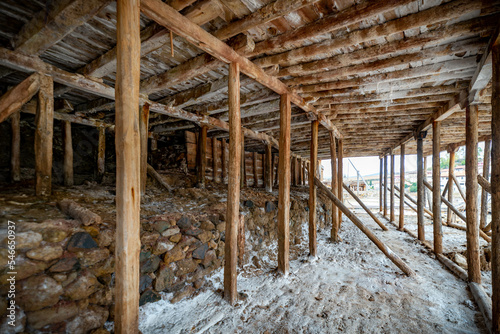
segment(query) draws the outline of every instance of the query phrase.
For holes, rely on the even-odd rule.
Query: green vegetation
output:
[[[412,183],[409,190],[411,191],[409,192],[417,192],[417,183],[415,182],[413,183]]]

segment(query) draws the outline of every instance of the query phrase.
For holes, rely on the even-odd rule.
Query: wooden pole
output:
[[[357,201],[360,205],[371,217],[382,229],[382,230],[387,231],[388,229],[371,211],[361,200],[349,187],[349,186],[344,183],[343,187],[353,198],[353,199]]]
[[[140,156],[140,165],[141,191],[141,195],[144,195],[146,190],[147,174],[147,167],[148,161],[147,163],[148,153],[148,137],[149,109],[149,105],[145,104],[140,108],[139,117],[140,144],[141,155]]]
[[[417,205],[417,201],[408,194],[405,191],[404,193],[404,197],[408,199],[411,202],[416,205]],[[424,207],[424,212],[428,214],[431,219],[433,218],[433,213],[429,210],[425,208]],[[399,192],[401,192],[399,187],[397,186],[395,186],[395,189]],[[417,212],[416,210],[415,212]],[[397,197],[397,194],[396,195]]]
[[[51,193],[52,169],[52,160],[53,154],[52,150],[53,136],[53,115],[54,111],[53,82],[52,77],[42,75],[40,78],[40,88],[38,94],[37,112],[35,118],[35,192],[37,196],[49,196]]]
[[[433,165],[432,169],[433,185],[433,230],[434,252],[437,254],[441,254],[443,250],[442,242],[442,238],[443,232],[442,232],[441,209],[441,199],[440,176],[440,133],[441,123],[434,121],[433,124]]]
[[[338,145],[337,149],[338,153],[337,161],[338,163],[337,174],[338,178],[337,183],[338,198],[342,203],[343,201],[343,141],[342,139],[338,139]],[[340,209],[338,212],[338,216],[337,223],[338,227],[337,231],[339,232],[341,228],[342,220],[342,212]]]
[[[237,300],[237,244],[239,220],[240,184],[242,145],[240,101],[240,80],[239,65],[236,63],[230,63],[229,68],[228,99],[230,132],[229,135],[229,168],[228,191],[225,236],[225,254],[224,277],[224,299],[233,306]]]
[[[73,152],[72,139],[71,122],[67,121],[62,121],[63,129],[63,136],[64,154],[63,167],[64,185],[70,187],[68,186],[73,186],[74,182],[73,169]]]
[[[99,182],[102,182],[103,180],[104,175],[105,171],[105,135],[106,129],[102,127],[101,126],[98,130],[99,134],[97,154],[97,178]],[[147,172],[147,160],[146,162],[146,174]]]
[[[277,165],[278,165],[278,157],[276,154],[272,154],[272,165],[273,171],[272,169],[273,175],[272,179],[273,181],[273,186],[277,186],[278,184],[278,175],[279,169]]]
[[[280,100],[280,127],[279,150],[279,171],[278,175],[279,179],[278,216],[278,271],[285,275],[289,273],[289,220],[290,198],[290,156],[291,134],[291,111],[290,96],[287,94],[282,94]]]
[[[291,157],[291,184],[292,186],[296,186],[296,182],[295,178],[296,174],[295,171],[296,167],[295,162],[295,157]]]
[[[245,216],[241,214],[240,213],[239,218],[237,235],[237,239],[238,261],[240,267],[243,267],[244,263],[245,245]]]
[[[387,217],[387,204],[388,180],[388,159],[387,155],[384,155],[384,184],[383,203],[383,216],[386,217]]]
[[[258,182],[257,165],[257,161],[258,157],[257,156],[257,152],[253,152],[252,157],[253,172],[254,182],[254,187],[257,188],[258,186]]]
[[[464,202],[466,202],[466,195],[463,190],[461,186],[459,181],[458,180],[454,174],[453,176],[453,180]]]
[[[205,186],[206,163],[207,163],[206,155],[207,147],[207,132],[208,128],[206,125],[202,125],[200,129],[199,134],[197,146],[198,151],[197,152],[197,163],[198,161],[197,170],[197,183],[198,187],[204,188]]]
[[[453,178],[455,171],[455,154],[456,148],[452,146],[451,145],[448,149],[449,154],[449,158],[448,191],[448,201],[453,204]],[[447,210],[447,223],[453,222],[454,221],[453,217],[453,213],[449,207]]]
[[[221,170],[222,168],[221,175],[221,181],[223,184],[227,184],[227,143],[225,138],[222,138],[221,143],[221,149],[222,153],[221,158]]]
[[[241,154],[241,162],[240,183],[240,187],[242,188],[247,186],[246,171],[246,161],[244,145],[244,137],[242,133],[241,144],[241,148],[240,146]]]
[[[404,208],[405,186],[405,146],[403,143],[400,150],[401,154],[400,159],[400,194],[399,215],[399,230],[403,230],[404,228]]]
[[[336,139],[333,133],[329,131],[330,139],[331,166],[332,171],[331,186],[332,192],[336,197],[338,193],[337,180],[338,176],[337,175],[337,165]],[[332,203],[332,218],[331,241],[333,242],[338,242],[338,208]]]
[[[487,225],[488,207],[488,193],[484,187],[482,187],[481,192],[481,202],[480,225],[480,229],[484,229]],[[483,176],[486,181],[490,180],[489,179],[490,159],[491,154],[490,153],[491,140],[484,141],[484,147],[483,170]]]
[[[408,276],[416,276],[415,272],[405,263],[388,247],[377,238],[373,232],[362,223],[357,216],[353,213],[336,197],[333,194],[318,178],[314,178],[314,182],[318,188],[322,189],[325,193],[344,214],[375,244],[392,262]]]
[[[417,207],[418,235],[418,239],[425,242],[424,219],[424,215],[425,197],[424,199],[425,189],[423,183],[424,179],[423,160],[423,134],[420,132],[417,136]]]
[[[379,183],[379,212],[383,213],[383,190],[386,185],[384,184],[383,183],[383,157],[381,157],[379,158],[380,164]]]
[[[310,157],[310,164],[309,187],[309,251],[310,255],[314,257],[317,255],[316,220],[316,211],[317,199],[316,188],[314,183],[314,179],[317,174],[318,165],[317,167],[318,159],[317,160],[318,141],[318,121],[311,121],[311,134]]]
[[[11,131],[12,135],[11,142],[11,158],[10,163],[11,181],[16,182],[20,181],[21,177],[20,164],[20,143],[21,139],[20,126],[20,111],[14,113],[10,115],[11,125]]]
[[[478,165],[478,159],[477,155],[478,139],[478,110],[477,105],[466,107],[466,207],[467,229],[467,253],[468,273],[469,281],[477,283],[481,283],[480,261],[479,240],[479,232],[477,204],[478,182],[477,183]]]
[[[140,55],[140,8],[138,0],[117,0],[117,68],[115,98],[116,102],[115,135],[116,157],[116,219],[117,223],[115,259],[115,332],[120,333],[138,333],[139,285],[140,220],[140,149],[139,120],[137,116],[137,109],[139,105]]]
[[[395,177],[395,157],[393,153],[391,151],[391,174],[390,178],[391,178],[390,182],[391,186],[390,191],[390,220],[391,222],[395,222],[395,199],[394,195]]]
[[[492,322],[492,332],[496,333],[500,333],[500,45],[497,43],[492,49],[492,60],[493,67],[492,84],[492,95],[491,99],[492,109],[492,121],[491,125],[492,133],[491,163],[492,167],[491,174],[491,195],[492,199],[491,202],[492,220],[491,224],[492,228],[492,241],[491,245],[492,251],[492,311],[493,315]]]
[[[272,151],[272,147],[270,143],[266,143],[265,148],[265,162],[264,167],[265,165],[265,188],[266,192],[272,192],[273,184],[272,175],[273,177],[273,170]]]
[[[218,161],[220,157],[218,151],[218,141],[217,139],[213,137],[212,140],[212,161],[213,177],[213,181],[216,182],[217,182],[218,178]]]
[[[302,181],[301,185],[306,185],[305,169],[306,163],[307,162],[303,161],[301,163],[301,177]]]

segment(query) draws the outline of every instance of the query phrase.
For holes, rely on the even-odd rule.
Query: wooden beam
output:
[[[328,129],[334,131],[337,137],[341,136],[337,128],[323,115],[296,93],[289,90],[287,86],[277,79],[267,74],[259,67],[210,34],[191,22],[173,9],[159,0],[141,0],[141,11],[146,15],[158,23],[173,31],[204,51],[225,62],[236,62],[240,64],[241,71],[261,84],[279,94],[289,94],[292,102],[314,118],[319,120],[322,125]]]
[[[361,200],[349,187],[349,186],[344,183],[343,187],[351,196],[355,200],[356,200],[365,211],[365,212],[369,214],[372,219],[385,231],[388,231],[388,228],[374,215],[371,211]]]
[[[387,192],[389,186],[388,185],[388,156],[386,155],[384,155],[384,184],[383,203],[383,216],[386,217],[387,217]]]
[[[212,160],[213,178],[213,182],[217,182],[218,176],[218,161],[220,158],[218,151],[218,140],[215,138],[211,138],[212,140]]]
[[[383,157],[379,157],[380,166],[379,169],[379,212],[383,213],[383,190],[386,185],[382,182],[384,182],[383,178],[384,172],[383,166],[384,164]]]
[[[272,192],[273,184],[273,178],[272,180],[273,175],[272,154],[272,147],[269,143],[265,145],[265,161],[264,165],[265,171],[265,188],[266,192]]]
[[[423,139],[424,133],[418,133],[416,138],[417,142],[417,210],[418,240],[425,241],[424,218],[425,195],[424,180],[424,175],[423,150]]]
[[[11,181],[16,182],[20,181],[21,177],[20,160],[20,145],[21,141],[20,122],[20,112],[16,112],[11,114],[10,118],[11,122],[11,131],[12,135],[11,140],[11,152],[10,167]]]
[[[226,184],[227,184],[228,171],[227,170],[227,158],[228,160],[227,153],[228,155],[227,148],[227,144],[226,139],[223,138],[221,141],[221,161],[221,170],[222,168],[221,175],[221,183]]]
[[[390,160],[391,166],[391,172],[390,179],[391,177],[390,184],[390,220],[391,222],[395,222],[395,199],[394,195],[395,177],[395,157],[392,151],[391,154],[391,162]]]
[[[309,187],[309,255],[315,257],[317,254],[317,239],[316,235],[317,231],[316,224],[316,213],[317,199],[316,188],[314,183],[314,179],[317,175],[317,171],[318,167],[317,163],[318,135],[318,121],[312,121],[311,124],[310,156],[310,164]]]
[[[343,204],[343,155],[344,157],[343,140],[339,138],[338,142],[337,151],[338,151],[337,164],[338,164],[337,173],[338,180],[337,181],[337,192],[338,198]],[[340,232],[342,221],[342,211],[338,209],[338,216],[337,220],[338,228],[337,232]]]
[[[289,271],[289,237],[290,193],[290,142],[291,132],[290,128],[291,118],[291,100],[289,94],[282,94],[280,101],[280,138],[278,168],[278,183],[279,187],[278,204],[278,269],[282,274],[287,275]]]
[[[252,155],[252,159],[253,177],[254,179],[253,184],[256,189],[258,186],[258,182],[257,165],[257,152],[253,152]]]
[[[140,145],[140,165],[141,191],[141,195],[145,195],[146,191],[147,175],[147,170],[148,146],[148,141],[149,105],[145,104],[140,108],[139,113],[139,123]]]
[[[37,112],[35,118],[35,192],[37,196],[51,196],[52,171],[52,165],[53,151],[52,153],[54,99],[53,98],[53,82],[51,77],[45,76],[40,76],[40,88],[38,94]]]
[[[314,182],[317,187],[324,191],[324,192],[345,215],[375,244],[390,260],[408,276],[416,276],[415,272],[410,268],[389,248],[385,245],[362,223],[360,219],[345,206],[340,199],[333,195],[331,191],[317,178],[314,178]]]
[[[441,122],[434,122],[433,125],[433,164],[432,168],[433,188],[433,232],[434,252],[437,254],[441,254],[443,250],[442,240],[443,234],[442,230],[441,211],[441,199],[440,174],[440,150]]]
[[[244,134],[242,134],[241,145],[241,167],[240,186],[241,188],[246,187],[247,187],[247,183],[246,166],[245,144],[244,141]]]
[[[74,183],[73,170],[73,150],[72,139],[71,122],[67,121],[62,121],[63,133],[64,157],[63,163],[63,167],[64,185],[68,187],[72,187]]]
[[[478,173],[478,182],[481,186],[481,200],[480,223],[480,229],[484,229],[487,225],[488,207],[488,194],[491,193],[491,185],[490,188],[490,192],[488,192],[484,186],[480,181],[480,176]],[[490,148],[491,144],[490,140],[484,142],[484,146],[483,169],[483,173],[482,178],[489,183],[488,179],[489,179],[491,151]]]
[[[338,179],[337,172],[337,156],[336,139],[333,133],[329,132],[330,142],[331,174],[332,172],[331,181],[331,188],[334,195],[338,197],[338,188],[337,183]],[[331,240],[333,242],[338,242],[338,209],[332,202],[332,206],[331,221],[332,219]]]
[[[491,194],[491,183],[483,177],[484,176],[478,174],[477,177],[478,183],[486,193]],[[481,227],[481,229],[484,229],[484,227]]]
[[[492,96],[491,100],[492,108],[492,119],[491,124],[492,138],[491,161],[492,170],[491,171],[491,187],[492,185],[491,202],[492,220],[491,224],[492,228],[492,241],[491,245],[492,253],[492,312],[493,316],[492,323],[492,332],[500,333],[500,43],[493,45],[492,54],[492,62],[493,66],[492,75]]]
[[[140,55],[140,16],[138,0],[117,0],[117,58],[115,137],[117,173],[116,178],[116,219],[117,223],[115,256],[116,260],[115,273],[116,277],[115,298],[115,331],[122,333],[138,333],[139,293],[140,214],[140,147],[139,120],[137,116],[137,109],[139,105]]]
[[[197,166],[196,170],[197,176],[197,186],[203,188],[205,187],[206,171],[207,157],[206,159],[207,145],[207,132],[208,128],[206,125],[202,125],[199,131],[197,145]]]
[[[3,95],[0,99],[0,123],[2,122],[14,113],[20,110],[22,106],[26,103],[38,92],[40,85],[40,75],[36,73],[30,76],[26,79]]]
[[[477,194],[478,186],[477,182],[478,166],[477,168],[478,160],[477,154],[478,140],[478,111],[477,106],[468,106],[466,110],[466,137],[467,141],[466,146],[466,207],[467,229],[467,253],[468,275],[470,282],[481,283],[480,259],[479,240],[479,230],[477,206]]]
[[[229,149],[229,167],[228,190],[226,221],[226,229],[224,277],[224,298],[229,304],[234,305],[238,299],[237,288],[237,247],[240,199],[240,168],[242,151],[241,147],[242,137],[241,129],[240,102],[239,96],[240,92],[240,75],[238,63],[231,63],[229,67],[229,119],[230,128]]]
[[[452,145],[448,147],[449,157],[449,162],[448,193],[448,201],[453,204],[453,176],[455,172],[455,157],[456,147]],[[454,220],[452,215],[454,215],[449,207],[447,210],[447,223],[453,222]]]
[[[400,161],[400,193],[399,214],[399,230],[403,230],[404,228],[404,208],[405,186],[405,144],[401,145],[400,154],[401,154]]]

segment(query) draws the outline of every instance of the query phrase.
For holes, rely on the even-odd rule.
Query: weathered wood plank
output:
[[[317,229],[316,225],[317,201],[316,187],[314,182],[314,178],[317,177],[318,163],[317,153],[318,145],[318,121],[312,121],[311,124],[310,156],[310,164],[309,187],[309,255],[315,257],[317,254]]]
[[[20,112],[16,112],[10,115],[12,137],[11,140],[11,146],[10,169],[11,181],[16,182],[20,181],[21,177],[20,160],[20,143],[21,139],[20,124]]]
[[[148,141],[149,105],[145,104],[140,108],[139,113],[139,121],[140,143],[140,165],[141,191],[141,195],[144,195],[146,191],[147,175],[147,171],[148,145]]]
[[[6,93],[0,97],[0,123],[2,122],[14,113],[20,110],[22,106],[26,103],[38,92],[40,85],[40,75],[36,73],[30,76],[19,84],[11,89]]]
[[[405,144],[401,145],[400,154],[400,193],[399,214],[399,230],[403,230],[404,228],[404,221],[405,217],[404,212],[404,207],[405,187]]]
[[[433,156],[432,164],[433,198],[433,232],[434,252],[437,254],[441,254],[443,250],[442,240],[443,236],[441,214],[441,200],[440,175],[440,158],[441,124],[440,122],[433,122]]]
[[[330,147],[331,169],[332,173],[331,180],[331,186],[332,192],[336,197],[338,192],[337,180],[338,182],[337,169],[337,156],[336,139],[333,133],[329,132],[330,142]],[[332,219],[331,240],[333,242],[338,242],[338,210],[336,206],[332,204],[332,214],[331,221]]]
[[[35,192],[37,196],[50,196],[52,183],[52,164],[53,154],[52,150],[53,142],[53,114],[54,110],[53,87],[53,82],[51,77],[42,75],[39,79],[40,81],[40,88],[38,92],[37,112],[35,118]]]
[[[67,121],[62,121],[63,129],[63,138],[64,152],[63,169],[64,185],[68,187],[73,186],[74,182],[73,172],[73,150],[72,139],[71,122]]]

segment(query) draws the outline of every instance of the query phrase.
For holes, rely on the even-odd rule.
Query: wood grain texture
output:
[[[148,145],[149,123],[149,114],[150,112],[148,104],[144,104],[139,111],[139,121],[140,143],[140,167],[141,189],[141,195],[144,195],[146,191],[147,176],[148,152]]]
[[[434,252],[438,254],[441,254],[443,250],[443,236],[441,214],[441,202],[440,171],[440,151],[441,129],[441,122],[433,122],[433,146],[432,173],[433,189],[432,193],[433,211],[433,230]]]
[[[317,121],[311,121],[310,160],[309,190],[309,255],[315,257],[317,254],[317,228],[316,224],[317,206],[317,196],[316,187],[314,182],[314,178],[318,176],[318,160],[317,156],[318,142],[318,125],[319,125]]]
[[[330,139],[330,147],[331,169],[332,173],[331,180],[331,186],[332,192],[336,197],[338,193],[338,188],[337,183],[338,179],[337,172],[337,156],[336,139],[332,132],[329,133]],[[338,242],[338,208],[332,204],[332,208],[331,221],[332,225],[331,232],[331,242]]]
[[[73,186],[74,182],[73,159],[72,131],[71,122],[67,121],[62,121],[63,133],[63,144],[64,150],[63,171],[64,185],[68,187]]]
[[[399,217],[399,223],[398,227],[400,231],[404,229],[404,224],[405,216],[404,212],[405,184],[405,144],[401,145],[400,154],[400,186],[400,190]]]
[[[16,86],[8,91],[4,95],[0,97],[0,123],[2,122],[14,113],[20,110],[22,106],[26,103],[38,92],[40,85],[40,76],[38,73],[34,73],[26,79]]]
[[[417,210],[418,240],[425,241],[424,220],[425,195],[424,178],[424,173],[423,148],[423,140],[421,132],[420,134],[417,134]]]
[[[37,196],[51,196],[52,185],[53,133],[53,117],[54,109],[53,86],[53,81],[51,77],[45,76],[40,76],[40,88],[38,92],[37,112],[35,118],[35,192]]]
[[[20,112],[16,112],[10,115],[12,137],[11,140],[11,146],[10,169],[11,182],[17,182],[21,180],[20,157],[21,136],[20,127]]]

